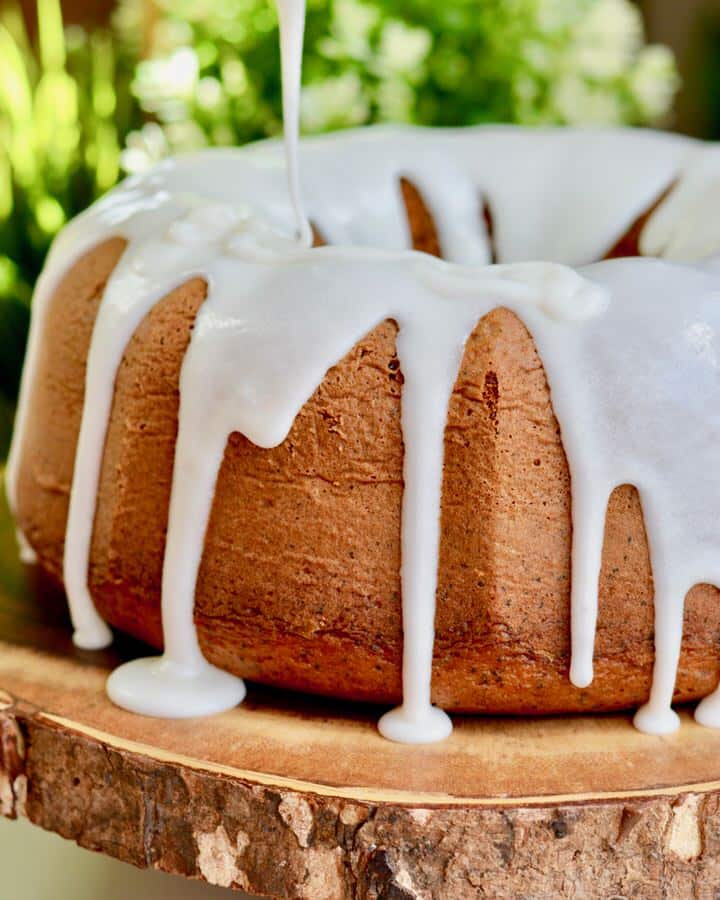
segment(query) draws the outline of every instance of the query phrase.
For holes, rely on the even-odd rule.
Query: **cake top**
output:
[[[408,126],[375,126],[304,139],[297,155],[306,198],[303,209],[330,245],[410,252],[406,213],[398,181],[403,176],[417,186],[433,214],[445,260],[461,264],[484,265],[491,261],[490,237],[481,213],[484,200],[492,212],[495,246],[501,263],[545,260],[578,267],[601,259],[634,220],[649,209],[671,188],[669,196],[651,216],[641,236],[642,255],[694,263],[714,255],[720,246],[720,223],[713,213],[720,203],[720,147],[685,137],[647,130],[586,128],[527,129],[514,126],[481,126],[459,129],[432,129]],[[274,140],[236,149],[211,149],[166,160],[145,174],[129,178],[70,226],[74,245],[87,216],[108,227],[173,196],[179,207],[230,205],[243,220],[251,215],[292,242],[296,218],[288,187],[284,148]],[[57,240],[63,248],[69,247],[67,232]],[[211,212],[203,225],[212,228]]]

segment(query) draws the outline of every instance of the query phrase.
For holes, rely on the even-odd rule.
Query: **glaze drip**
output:
[[[720,436],[720,284],[712,255],[720,252],[720,235],[710,231],[715,190],[720,190],[719,152],[691,140],[649,133],[549,131],[491,128],[433,132],[411,129],[375,129],[305,142],[299,152],[311,215],[332,246],[309,250],[310,228],[301,204],[294,128],[289,128],[287,168],[276,145],[207,153],[163,164],[146,176],[129,180],[69,226],[56,242],[36,292],[32,330],[8,478],[8,498],[15,504],[17,470],[28,413],[28,383],[34,369],[46,308],[64,271],[88,249],[111,236],[124,236],[129,244],[107,285],[93,334],[66,538],[65,579],[78,645],[98,648],[111,639],[86,585],[100,469],[118,367],[133,333],[153,306],[177,286],[196,276],[209,285],[182,369],[180,414],[162,591],[165,656],[130,663],[113,672],[107,688],[115,702],[144,714],[175,717],[209,713],[230,707],[245,696],[242,681],[209,665],[201,654],[193,621],[195,589],[216,482],[229,435],[238,430],[261,448],[278,446],[326,374],[363,336],[387,318],[398,323],[397,349],[403,375],[402,426],[405,448],[402,526],[402,570],[404,635],[403,704],[382,718],[379,729],[391,739],[417,743],[446,737],[451,721],[430,699],[445,420],[466,340],[481,317],[500,305],[513,310],[530,330],[544,363],[570,469],[573,507],[572,682],[582,687],[591,681],[606,506],[613,488],[630,482],[640,490],[656,586],[656,659],[651,698],[635,718],[640,729],[662,734],[677,725],[671,706],[682,633],[683,597],[697,581],[720,583],[716,516],[720,495],[712,451]],[[399,182],[401,175],[418,185],[434,216],[447,263],[410,250]],[[651,217],[642,237],[643,250],[668,258],[623,260],[583,266],[611,246],[619,233],[679,176],[678,186]],[[288,4],[283,15],[286,74],[299,86],[298,4]],[[720,698],[712,694],[697,709],[702,724],[720,724]],[[488,234],[477,208],[481,196],[493,209],[494,234]],[[297,91],[285,95],[285,114],[296,123]],[[495,252],[504,265],[488,265]]]
[[[312,228],[305,213],[301,190],[298,147],[300,126],[300,98],[306,0],[280,0],[277,7],[280,27],[282,91],[285,152],[289,193],[297,228],[297,236],[301,244],[306,247],[311,247],[313,242]]]

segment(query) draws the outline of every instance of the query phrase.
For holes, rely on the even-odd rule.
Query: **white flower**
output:
[[[571,67],[585,75],[601,79],[612,78],[621,74],[628,64],[629,59],[620,47],[593,45],[586,43],[577,43],[568,56],[568,62]]]
[[[137,174],[146,171],[168,154],[169,146],[163,129],[157,123],[147,123],[140,130],[131,132],[126,139],[126,148],[121,152],[120,162],[122,169],[129,174]]]
[[[143,103],[144,108],[150,111],[159,111],[168,101],[189,100],[194,96],[199,74],[199,63],[195,51],[189,47],[184,47],[175,51],[167,57],[160,59],[153,59],[142,62],[138,65],[136,78],[133,84],[133,90]]]
[[[560,2],[556,0],[536,0],[535,17],[538,29],[545,34],[552,34],[568,27],[583,13],[587,5],[586,0],[564,0]]]
[[[207,138],[201,127],[195,122],[190,120],[171,123],[165,126],[165,133],[168,141],[173,152],[188,152],[198,150],[207,146]]]
[[[125,149],[122,151],[120,161],[122,169],[129,174],[138,174],[146,171],[171,153],[197,150],[207,145],[207,140],[203,131],[197,124],[191,121],[181,121],[162,127],[156,123],[147,123],[140,130],[132,132],[127,136]]]
[[[413,89],[404,79],[393,78],[382,81],[378,87],[376,97],[379,113],[379,118],[384,121],[403,122],[411,121],[415,96]]]
[[[579,24],[576,31],[578,38],[605,44],[617,44],[628,50],[635,51],[642,43],[644,30],[642,16],[638,8],[629,0],[595,0]]]
[[[353,0],[335,0],[332,10],[331,36],[320,42],[321,52],[330,58],[347,58],[360,61],[368,58],[370,54],[370,36],[379,19],[379,11],[376,7]]]
[[[303,129],[310,132],[362,124],[368,119],[370,110],[361,79],[353,72],[303,87],[301,102],[301,118]]]
[[[201,78],[197,86],[196,97],[198,105],[206,110],[210,110],[220,105],[223,98],[223,92],[221,84],[215,77],[208,77]]]
[[[383,29],[381,37],[377,60],[377,67],[381,72],[404,74],[408,75],[417,71],[422,65],[428,56],[432,43],[432,36],[426,29],[417,27],[410,27],[399,21],[389,21]]]
[[[597,0],[575,28],[569,62],[572,67],[591,77],[602,78],[611,78],[621,74],[633,60],[643,43],[643,25],[640,11],[628,0]]]
[[[629,87],[644,116],[651,120],[656,120],[666,114],[671,106],[673,98],[679,84],[673,53],[667,47],[660,45],[651,45],[643,50],[638,57],[637,63],[630,75]]]
[[[242,61],[234,59],[223,62],[221,70],[223,87],[226,93],[235,96],[240,96],[247,90],[249,82],[246,68]]]
[[[537,72],[545,72],[550,70],[556,62],[556,54],[552,46],[546,42],[534,39],[529,39],[524,42],[522,52],[523,60],[527,62],[532,69]]]
[[[589,84],[576,74],[568,73],[557,81],[553,88],[551,101],[561,120],[568,124],[587,125],[594,124],[613,125],[623,121],[623,111],[620,99],[614,90],[604,90]]]

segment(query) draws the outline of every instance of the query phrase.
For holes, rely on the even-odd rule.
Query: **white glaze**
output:
[[[429,702],[438,546],[438,522],[445,419],[465,340],[479,318],[498,304],[542,307],[544,316],[574,318],[600,313],[606,297],[562,265],[545,263],[475,268],[447,264],[416,253],[328,248],[311,251],[298,246],[253,217],[233,216],[232,208],[191,207],[178,219],[178,206],[169,193],[153,210],[164,209],[168,227],[144,211],[136,225],[142,237],[134,238],[109,283],[88,360],[87,403],[94,413],[85,417],[77,452],[79,470],[96,480],[114,387],[108,373],[119,365],[118,357],[147,311],[174,286],[201,272],[209,283],[208,299],[199,313],[182,370],[180,417],[163,582],[164,657],[154,663],[143,660],[127,664],[114,673],[107,687],[113,700],[145,714],[190,715],[213,711],[219,700],[205,689],[210,670],[199,649],[193,622],[194,592],[217,475],[229,434],[238,430],[260,447],[274,447],[285,440],[294,420],[327,372],[372,328],[389,317],[399,323],[398,353],[404,377],[403,426],[406,441],[403,575],[406,634],[405,681],[408,687],[403,711],[383,719],[383,733],[418,741],[449,733],[449,720]],[[73,493],[66,554],[66,578],[74,620],[86,622],[96,614],[82,576],[87,572],[87,523],[93,523],[94,500],[84,486]],[[213,670],[232,698],[243,693],[240,681]],[[169,692],[177,670],[198,674],[199,685],[186,675],[182,691]],[[344,285],[337,295],[328,294],[328,285]]]
[[[570,466],[573,504],[572,681],[582,687],[591,681],[599,572],[607,501],[614,487],[630,482],[641,490],[656,587],[656,660],[651,701],[635,717],[639,728],[660,734],[677,726],[671,703],[681,636],[684,593],[697,581],[720,582],[714,526],[720,493],[711,451],[720,436],[720,401],[717,385],[720,284],[713,261],[698,267],[648,260],[603,263],[575,271],[557,263],[576,266],[598,257],[677,178],[680,184],[651,219],[642,237],[644,250],[673,260],[696,262],[720,251],[720,229],[711,230],[720,182],[719,151],[686,139],[631,131],[527,131],[508,127],[429,132],[415,129],[375,129],[305,142],[299,154],[311,215],[333,247],[309,251],[310,229],[301,202],[296,132],[304,2],[281,3],[287,166],[274,145],[258,145],[241,152],[211,151],[163,164],[146,177],[130,180],[73,223],[57,241],[38,287],[7,488],[13,506],[30,389],[47,305],[62,274],[84,251],[111,235],[125,236],[130,246],[109,281],[93,335],[66,542],[65,581],[79,645],[101,647],[111,638],[86,587],[97,488],[116,373],[129,339],[148,311],[173,288],[196,275],[208,280],[208,297],[198,317],[181,375],[181,408],[163,582],[164,657],[123,665],[108,680],[109,695],[120,704],[149,715],[180,716],[216,712],[242,700],[243,682],[206,663],[192,623],[195,586],[215,484],[229,434],[238,430],[261,447],[277,446],[328,371],[376,324],[391,317],[399,324],[398,353],[404,375],[402,422],[405,447],[403,533],[404,703],[380,720],[383,735],[410,743],[441,739],[451,731],[450,719],[430,702],[445,417],[465,341],[480,317],[500,304],[515,311],[528,326],[543,358]],[[433,211],[448,264],[410,251],[398,180],[401,173],[417,184]],[[479,216],[482,195],[492,204],[500,260],[516,265],[487,266],[490,246]],[[699,706],[698,719],[707,725],[720,723],[720,699],[714,695]],[[537,257],[549,263],[517,263]]]
[[[313,240],[312,230],[304,209],[300,179],[299,156],[298,148],[299,144],[300,102],[302,63],[305,23],[305,0],[280,0],[277,5],[280,27],[282,91],[285,153],[289,193],[297,228],[297,236],[301,244],[306,247],[312,246]]]
[[[24,565],[32,566],[37,564],[38,560],[37,554],[23,533],[20,529],[16,529],[15,535],[18,548],[19,558]]]

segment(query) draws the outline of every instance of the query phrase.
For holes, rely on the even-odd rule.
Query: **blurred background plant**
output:
[[[645,47],[641,12],[628,0],[481,0],[309,0],[302,108],[303,130],[313,132],[387,120],[437,125],[464,125],[482,122],[644,124],[656,122],[667,113],[678,83],[672,53],[663,46]],[[127,168],[141,168],[168,150],[175,152],[210,144],[235,144],[278,133],[281,126],[277,17],[269,0],[157,0],[150,24],[145,0],[121,0],[114,21],[122,44],[138,57],[144,44],[148,58],[139,62],[131,90],[153,124],[130,136],[130,149],[122,156]]]
[[[7,439],[26,333],[31,289],[52,239],[63,224],[126,173],[140,171],[169,152],[182,152],[203,146],[236,144],[279,133],[281,121],[277,19],[271,0],[116,0],[110,17],[100,24],[63,26],[60,0],[0,0],[0,456]],[[302,106],[302,128],[309,133],[385,120],[444,125],[498,122],[645,125],[665,122],[679,81],[672,52],[663,45],[646,45],[641,11],[628,0],[309,0]],[[85,20],[104,5],[68,0],[65,5]],[[19,2],[34,22],[29,32]]]
[[[67,220],[116,183],[120,176],[120,151],[126,135],[140,122],[140,113],[130,91],[132,65],[119,59],[118,42],[106,28],[89,33],[77,27],[64,29],[58,0],[37,0],[37,35],[31,44],[19,6],[9,2],[0,9],[0,459],[7,444],[25,344],[32,287],[53,237]]]

